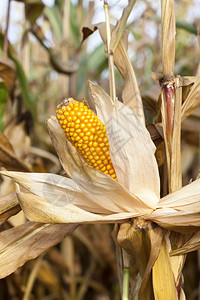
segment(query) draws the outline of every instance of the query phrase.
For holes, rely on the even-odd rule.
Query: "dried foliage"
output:
[[[177,299],[190,299],[200,299],[198,283],[200,236],[200,181],[199,177],[200,93],[198,33],[199,20],[188,21],[187,17],[194,6],[194,0],[175,4],[174,0],[161,0],[159,10],[153,1],[131,0],[121,6],[111,1],[100,3],[104,8],[106,22],[97,23],[98,10],[96,1],[55,1],[51,8],[39,0],[26,0],[8,1],[8,9],[0,24],[0,226],[0,299],[53,299],[97,299],[144,299],[168,300]],[[107,133],[110,146],[110,155],[118,178],[118,182],[87,165],[73,146],[65,141],[65,136],[54,116],[57,104],[69,96],[79,99],[86,98],[90,107],[107,127]],[[17,25],[21,31],[13,43],[13,20],[10,13],[20,7],[25,8],[21,16],[25,21]],[[116,17],[115,6],[120,16]]]

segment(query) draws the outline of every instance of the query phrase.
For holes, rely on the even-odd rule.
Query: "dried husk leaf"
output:
[[[129,223],[125,223],[121,225],[118,233],[117,240],[117,241],[122,248],[126,250],[126,252],[133,256],[136,260],[137,267],[139,272],[142,278],[144,275],[149,256],[149,243],[146,239],[146,232],[147,224],[146,224],[141,221],[133,220],[133,224]]]
[[[65,154],[65,150],[66,138],[65,134],[59,125],[57,121],[56,116],[52,116],[47,119],[46,123],[49,135],[55,148],[59,158],[61,164],[67,176],[70,177],[70,174],[68,168],[68,162]]]
[[[151,299],[153,298],[153,293],[150,276],[152,268],[158,256],[160,250],[163,234],[161,228],[152,226],[151,222],[145,222],[139,219],[133,221],[133,224],[129,223],[125,223],[121,225],[117,238],[118,243],[131,255],[132,255],[135,262],[138,270],[140,274],[141,280],[138,281],[136,277],[134,278],[135,282],[134,292],[133,293],[136,298],[140,300]]]
[[[19,205],[19,204],[16,193],[11,193],[4,196],[0,197],[0,225],[2,224],[8,219],[12,216],[18,213],[21,209]]]
[[[164,208],[162,209],[158,209],[154,211],[151,215],[145,217],[145,219],[151,220],[155,222],[161,226],[161,227],[165,228],[185,234],[190,232],[194,232],[200,229],[200,214],[192,212],[193,213],[183,211],[179,211],[172,209],[168,208]]]
[[[172,269],[174,276],[176,287],[179,287],[181,282],[182,282],[182,273],[185,262],[186,256],[180,255],[179,256],[170,256],[170,258]],[[177,243],[181,240],[181,236],[177,241]],[[169,254],[171,255],[171,253]]]
[[[174,73],[175,51],[175,36],[176,32],[175,19],[175,7],[174,0],[164,0],[161,2],[162,6],[162,58],[163,72],[164,78],[168,78],[172,77]]]
[[[152,280],[155,300],[176,300],[178,299],[176,289],[175,282],[172,270],[169,253],[167,245],[165,238],[163,238],[162,246],[160,252],[152,270]]]
[[[87,223],[93,224],[94,223],[111,223],[120,222],[120,220],[128,219],[138,214],[136,213],[129,213],[124,212],[105,215],[97,214],[86,211],[77,207],[72,204],[68,204],[65,206],[58,206],[59,202],[55,204],[48,202],[48,200],[32,194],[26,194],[19,192],[17,194],[21,206],[24,212],[28,219],[34,222],[47,223],[53,223],[51,224],[60,223],[65,223],[67,224],[72,223],[76,223],[80,224]]]
[[[89,82],[90,94],[92,99],[95,106],[95,109],[98,117],[102,122],[105,126],[109,122],[113,108],[113,104],[112,100],[108,94],[102,89],[101,88],[90,81]]]
[[[145,296],[145,289],[148,282],[151,274],[152,268],[157,258],[160,251],[162,241],[163,237],[163,230],[159,227],[154,227],[151,223],[151,227],[149,226],[150,227],[147,233],[150,244],[150,250],[149,257],[148,261],[140,288],[138,293],[139,295],[140,298],[142,294],[143,296]]]
[[[141,286],[142,280],[145,273],[145,270],[148,262],[150,249],[149,248],[149,242],[146,231],[147,224],[145,224],[139,220],[138,223],[135,219],[133,224],[125,223],[121,225],[118,233],[117,240],[118,244],[124,249],[126,250],[126,252],[132,256],[135,262],[135,266],[136,270],[132,275],[132,279],[135,283],[134,286],[134,290],[131,292],[135,299],[138,291]],[[139,298],[140,300],[145,299],[151,299],[152,293],[152,288],[149,281],[147,281],[144,287],[144,293],[141,293]],[[145,292],[145,298],[143,296]]]
[[[71,177],[76,183],[84,194],[94,202],[102,203],[102,206],[111,210],[114,212],[117,208],[117,211],[121,210],[121,212],[132,212],[136,215],[144,214],[149,211],[148,206],[141,201],[138,197],[133,195],[124,187],[113,179],[107,175],[91,167],[83,161],[75,147],[68,142],[63,143],[63,140],[58,139],[60,127],[55,117],[48,118],[48,127],[51,132],[52,141],[56,150],[58,154],[62,156],[61,163],[63,166],[64,170],[67,170]],[[57,130],[54,129],[57,127]]]
[[[73,231],[77,226],[76,224],[56,224],[52,225],[48,224],[42,224],[28,222],[24,224],[14,228],[9,229],[0,233],[0,278],[3,278],[14,272],[17,268],[21,266],[26,262],[30,260],[35,258],[45,251],[50,247],[55,245],[61,241],[65,237]]]
[[[4,167],[9,170],[20,171],[25,171],[30,172],[30,168],[21,160],[15,155],[14,151],[12,146],[4,134],[0,132],[0,166]]]
[[[44,197],[48,202],[54,205],[57,205],[61,207],[70,204],[70,203],[88,211],[93,211],[98,210],[99,213],[103,213],[106,214],[114,211],[104,208],[100,203],[92,201],[87,196],[82,193],[76,183],[69,178],[68,178],[54,174],[48,173],[34,173],[12,172],[2,171],[1,174],[5,175],[13,179],[22,186],[29,191],[34,194],[42,198]]]
[[[184,233],[193,232],[199,230],[200,226],[200,179],[198,179],[193,182],[174,192],[169,194],[160,200],[160,209],[155,210],[150,216],[144,217],[158,223],[162,227]]]
[[[191,115],[196,108],[200,105],[200,78],[198,78],[198,79],[192,86],[185,101],[182,106],[181,113],[181,120],[182,122]]]
[[[154,153],[155,151],[155,147],[147,130],[140,122],[137,116],[129,107],[118,101],[116,101],[110,120],[107,124],[107,134],[110,146],[110,153],[114,168],[119,182],[131,192],[142,200],[147,205],[153,208],[159,202],[160,186],[160,182],[157,164]],[[105,111],[107,110],[105,102],[104,107]]]

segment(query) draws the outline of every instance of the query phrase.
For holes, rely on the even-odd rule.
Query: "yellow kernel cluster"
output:
[[[57,106],[56,116],[59,123],[66,135],[68,140],[76,147],[79,152],[89,165],[99,170],[117,180],[116,174],[109,154],[109,143],[107,137],[106,131],[106,127],[98,118],[93,111],[88,108],[84,101],[79,102],[71,98],[64,100],[61,104]]]

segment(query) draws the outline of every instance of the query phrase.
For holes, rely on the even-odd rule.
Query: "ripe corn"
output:
[[[98,118],[93,111],[88,108],[85,101],[79,102],[72,98],[68,98],[70,99],[65,99],[62,103],[57,106],[56,117],[67,138],[77,149],[81,155],[89,165],[99,170],[117,180],[114,168],[109,153],[109,143],[107,137],[106,131],[106,127]]]

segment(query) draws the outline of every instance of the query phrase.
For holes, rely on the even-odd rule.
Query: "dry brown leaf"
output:
[[[30,170],[28,166],[21,160],[16,156],[14,150],[12,146],[4,134],[0,132],[0,167],[3,167],[7,169],[7,170],[22,171],[30,172]]]
[[[11,59],[4,57],[1,56],[0,59],[0,76],[4,81],[8,87],[12,88],[14,86],[16,75],[16,67],[14,63]]]
[[[19,123],[20,124],[16,124],[16,120],[14,119],[13,121],[9,122],[9,123],[5,128],[3,133],[7,138],[12,146],[17,157],[22,159],[28,154],[30,150],[30,146],[31,142],[30,137],[26,134],[25,127],[25,123],[24,121]]]
[[[146,236],[147,222],[146,224],[141,222],[142,221],[133,220],[133,224],[129,223],[125,223],[121,225],[118,233],[117,240],[119,244],[122,248],[126,250],[126,252],[135,257],[138,270],[142,278],[144,275],[149,256],[149,249],[148,244],[146,240]]]
[[[199,231],[195,233],[181,246],[181,247],[172,251],[171,251],[170,255],[173,256],[186,254],[190,252],[198,250],[200,247],[200,231]]]
[[[134,220],[133,224],[127,223],[122,224],[118,233],[117,239],[120,246],[124,249],[131,255],[134,257],[137,267],[137,271],[135,274],[136,277],[138,270],[142,279],[139,282],[135,276],[134,280],[136,280],[134,295],[138,294],[138,299],[143,300],[148,299],[152,299],[151,279],[149,280],[152,268],[158,256],[161,246],[163,235],[162,230],[158,227],[153,227],[151,222],[144,222],[141,220]]]
[[[159,254],[163,237],[163,232],[161,228],[160,227],[156,227],[154,228],[151,224],[147,233],[150,244],[150,250],[148,262],[146,266],[145,272],[143,278],[139,292],[139,296],[144,295],[144,290],[149,279],[150,273],[151,275],[152,268]]]
[[[22,209],[20,208],[16,193],[11,193],[2,197],[0,197],[0,224],[4,223],[7,219],[16,214]]]
[[[200,77],[192,86],[189,93],[188,94],[186,99],[182,106],[181,113],[181,120],[182,122],[191,115],[196,108],[200,105]]]
[[[21,266],[26,262],[37,257],[42,253],[58,243],[65,237],[73,231],[77,226],[77,224],[55,224],[53,225],[28,222],[24,224],[17,227],[6,230],[0,233],[0,278],[3,278],[14,272],[17,268]]]

